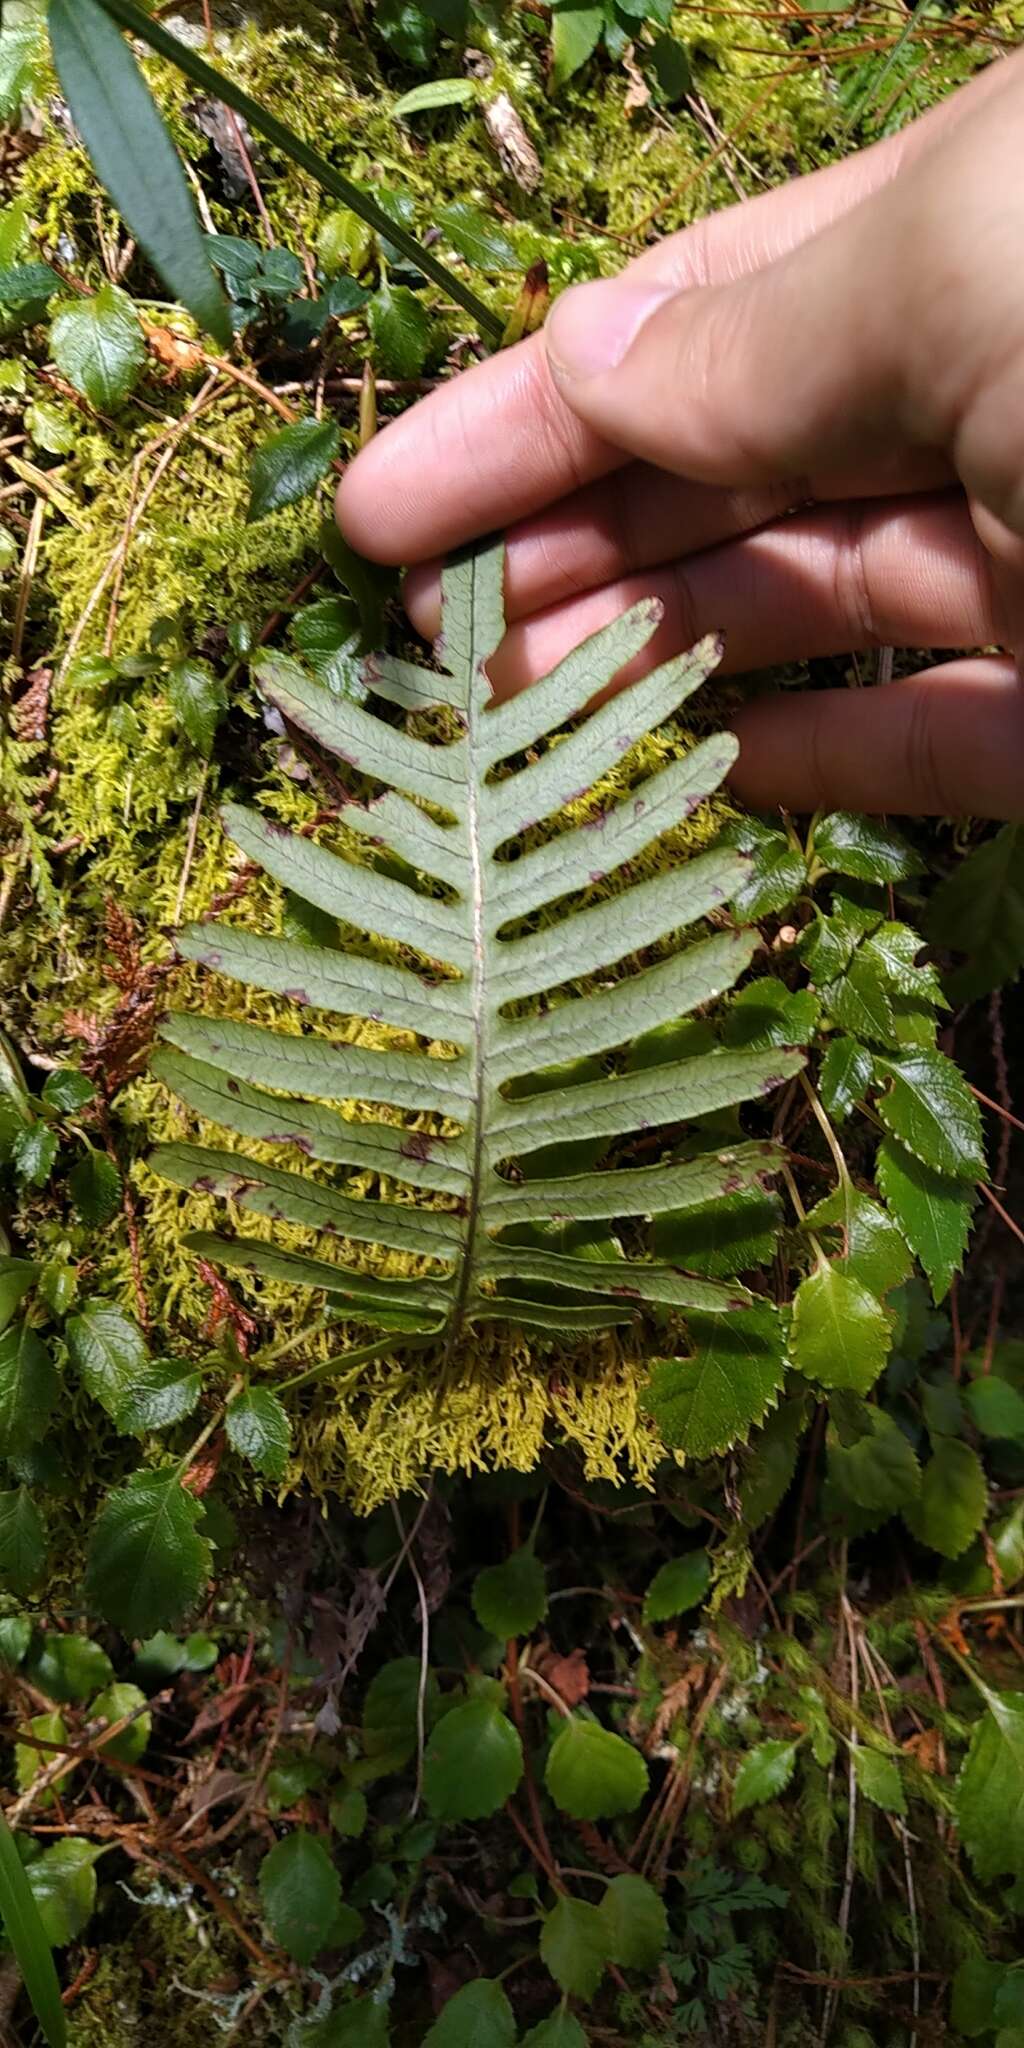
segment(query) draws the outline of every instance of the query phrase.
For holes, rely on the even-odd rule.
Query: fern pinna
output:
[[[522,852],[519,838],[587,792],[644,736],[667,721],[714,669],[720,650],[712,637],[585,715],[591,700],[652,636],[661,609],[645,601],[593,636],[528,692],[494,706],[485,666],[504,634],[500,545],[462,556],[444,574],[442,675],[381,655],[365,664],[366,704],[336,693],[288,658],[268,654],[255,669],[263,692],[289,725],[384,791],[342,815],[374,848],[374,865],[360,865],[246,809],[227,807],[225,825],[236,845],[286,889],[348,926],[412,951],[418,968],[208,923],[185,930],[179,951],[235,980],[338,1017],[370,1019],[418,1035],[420,1051],[377,1050],[308,1031],[289,1035],[245,1021],[180,1014],[166,1021],[155,1070],[195,1113],[248,1139],[286,1147],[337,1172],[316,1177],[227,1151],[163,1146],[152,1162],[171,1181],[331,1237],[412,1255],[424,1277],[393,1280],[244,1238],[192,1237],[193,1245],[221,1263],[324,1290],[368,1325],[457,1336],[469,1323],[500,1318],[554,1333],[605,1329],[649,1303],[715,1316],[750,1302],[745,1291],[645,1257],[641,1232],[631,1229],[629,1257],[616,1237],[582,1227],[700,1209],[762,1183],[777,1151],[704,1119],[767,1093],[803,1064],[799,1051],[742,1047],[674,1054],[666,1027],[729,989],[751,960],[758,938],[726,922],[725,909],[747,872],[746,856],[728,848],[703,852],[672,871],[633,881],[629,864],[717,789],[736,753],[730,734],[716,734],[654,772],[592,821],[550,833]],[[690,1142],[663,1163],[606,1163],[619,1141],[642,1132],[661,1154],[684,1123]],[[341,1105],[356,1103],[412,1113],[418,1125],[350,1120]],[[377,1196],[348,1192],[345,1171],[376,1176]],[[405,715],[399,725],[372,710],[374,696]],[[617,892],[580,902],[609,876]]]

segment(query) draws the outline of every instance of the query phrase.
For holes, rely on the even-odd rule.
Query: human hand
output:
[[[1009,655],[955,659],[882,689],[788,693],[749,704],[734,720],[742,744],[732,786],[751,805],[1024,817],[1024,388],[1024,54],[998,63],[911,129],[841,164],[712,217],[650,249],[617,278],[571,288],[556,303],[544,333],[471,369],[384,429],[355,460],[338,489],[338,518],[351,543],[376,560],[412,564],[405,596],[412,622],[428,636],[438,630],[440,557],[451,547],[504,524],[509,530],[505,589],[510,630],[491,672],[501,695],[524,686],[641,595],[661,598],[665,617],[634,676],[716,627],[725,632],[725,668],[733,671],[873,647],[1006,648]]]

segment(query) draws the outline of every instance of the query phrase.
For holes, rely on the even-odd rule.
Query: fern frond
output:
[[[376,1050],[234,1020],[178,1014],[167,1021],[154,1070],[197,1115],[246,1139],[285,1148],[328,1169],[320,1176],[192,1145],[160,1148],[151,1162],[168,1180],[338,1240],[384,1247],[426,1263],[425,1277],[393,1281],[251,1240],[203,1236],[196,1248],[230,1266],[326,1291],[367,1321],[457,1332],[464,1323],[504,1318],[549,1331],[585,1331],[627,1320],[642,1303],[715,1314],[749,1305],[747,1291],[644,1258],[564,1249],[564,1225],[645,1219],[709,1205],[763,1185],[779,1158],[769,1142],[716,1142],[705,1120],[765,1095],[802,1066],[800,1050],[727,1048],[625,1066],[632,1041],[721,997],[750,963],[757,936],[728,925],[726,908],[747,872],[744,854],[714,849],[652,879],[634,880],[630,865],[717,788],[736,755],[731,735],[717,734],[650,776],[591,824],[565,824],[563,813],[699,687],[719,659],[713,637],[584,716],[588,704],[644,645],[658,623],[658,606],[644,602],[576,649],[534,688],[494,708],[485,667],[504,633],[500,546],[461,557],[444,575],[443,676],[383,656],[366,663],[367,689],[407,716],[405,726],[329,690],[286,657],[266,655],[255,673],[285,721],[383,790],[343,816],[382,862],[365,866],[234,804],[224,811],[229,836],[273,878],[344,925],[396,946],[406,966],[205,924],[186,930],[179,951],[242,983],[345,1018],[366,1018],[431,1040],[434,1051]],[[691,1157],[644,1165],[623,1164],[623,1143],[640,1135],[665,1149],[687,1125]],[[416,1117],[415,1129],[392,1120],[356,1121],[341,1106],[356,1103]],[[552,1087],[552,1068],[587,1059],[588,1075]],[[343,1170],[380,1181],[376,1197],[347,1189]],[[543,824],[541,842],[519,852],[518,836]],[[579,897],[610,880],[613,892],[592,903]]]

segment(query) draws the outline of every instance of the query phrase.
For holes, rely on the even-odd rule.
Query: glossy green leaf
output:
[[[450,1710],[440,1719],[428,1742],[424,1759],[423,1786],[427,1806],[436,1819],[449,1822],[485,1819],[500,1808],[518,1787],[523,1771],[522,1745],[518,1733],[506,1715],[489,1699],[473,1699]]]
[[[101,1718],[111,1725],[131,1715],[135,1717],[119,1734],[101,1742],[103,1757],[130,1764],[138,1762],[146,1750],[152,1730],[152,1716],[145,1708],[146,1695],[134,1684],[119,1682],[110,1685],[92,1701],[89,1711],[90,1722]]]
[[[852,1275],[880,1300],[910,1277],[912,1265],[905,1240],[893,1220],[878,1203],[848,1182],[843,1182],[807,1215],[806,1228],[820,1236],[835,1227],[841,1255],[834,1262],[836,1271]]]
[[[138,382],[147,361],[144,338],[132,300],[117,287],[105,283],[92,299],[76,301],[57,310],[51,329],[51,350],[58,369],[98,412],[111,413],[123,404]],[[70,0],[55,0],[63,8]]]
[[[936,1049],[924,1049],[877,1061],[879,1075],[891,1085],[877,1100],[878,1111],[891,1134],[922,1163],[938,1173],[958,1179],[983,1175],[985,1169],[980,1110],[955,1062]]]
[[[0,1811],[0,1918],[37,2021],[50,2048],[65,2048],[67,2037],[66,2019],[47,1931],[14,1838],[6,1820]]]
[[[691,1551],[662,1565],[649,1585],[644,1601],[643,1614],[645,1621],[655,1623],[671,1619],[701,1604],[710,1586],[711,1572],[707,1550],[700,1549]]]
[[[827,1114],[837,1123],[843,1122],[856,1102],[863,1098],[873,1078],[873,1060],[871,1054],[855,1038],[843,1036],[832,1040],[823,1058],[819,1079],[819,1092]]]
[[[0,123],[14,123],[23,103],[34,91],[42,75],[45,55],[45,16],[39,0],[7,0],[0,14]]]
[[[83,1839],[72,1837],[52,1844],[28,1867],[26,1873],[45,1936],[53,1948],[66,1946],[80,1935],[92,1915],[96,1899],[95,1863],[103,1851],[103,1844],[95,1845]]]
[[[653,1416],[665,1444],[694,1458],[714,1456],[747,1437],[750,1429],[773,1405],[785,1377],[785,1346],[781,1317],[767,1305],[739,1311],[725,1318],[688,1317],[688,1329],[695,1348],[692,1356],[653,1360],[650,1385],[643,1397],[643,1405]]]
[[[969,1237],[974,1198],[973,1184],[937,1173],[892,1138],[885,1137],[878,1148],[876,1170],[880,1189],[911,1250],[915,1253],[929,1279],[936,1303],[943,1301],[956,1273],[960,1270]]]
[[[340,1879],[323,1841],[306,1830],[297,1830],[276,1843],[260,1862],[259,1887],[264,1916],[275,1941],[298,1963],[307,1967],[328,1944],[341,1901]]]
[[[1006,1380],[994,1373],[975,1379],[963,1389],[963,1398],[972,1421],[981,1435],[991,1439],[1024,1442],[1024,1395]]]
[[[149,1357],[145,1341],[137,1323],[116,1306],[99,1298],[85,1301],[80,1311],[68,1319],[65,1330],[69,1351],[87,1390],[116,1421],[122,1406],[134,1385],[149,1365]]]
[[[76,1209],[84,1222],[97,1230],[110,1221],[120,1210],[122,1198],[122,1182],[117,1167],[105,1154],[88,1147],[78,1158],[68,1174],[68,1189]]]
[[[976,1453],[969,1445],[955,1438],[940,1439],[923,1471],[920,1491],[916,1499],[903,1508],[904,1518],[917,1540],[950,1560],[961,1555],[983,1525],[988,1502],[988,1491],[984,1470]]]
[[[807,869],[803,854],[784,833],[754,817],[747,817],[729,826],[721,836],[721,843],[734,845],[749,855],[750,865],[747,877],[734,893],[733,907],[740,918],[756,920],[784,911],[794,902],[806,885]]]
[[[855,1773],[858,1789],[870,1803],[886,1813],[905,1816],[907,1809],[905,1794],[898,1767],[893,1759],[861,1744],[853,1752]]]
[[[84,1701],[113,1680],[114,1669],[103,1647],[88,1636],[51,1629],[36,1635],[26,1667],[32,1683],[52,1700],[63,1703]]]
[[[0,1669],[10,1672],[16,1670],[22,1662],[28,1649],[32,1633],[32,1623],[27,1615],[6,1614],[0,1617]]]
[[[132,1378],[117,1406],[115,1418],[118,1429],[127,1434],[141,1435],[170,1426],[191,1414],[197,1405],[202,1387],[200,1372],[185,1370],[179,1361],[165,1360],[145,1364]]]
[[[564,1721],[549,1751],[545,1774],[546,1787],[556,1805],[575,1820],[609,1819],[636,1810],[648,1788],[648,1768],[642,1755],[634,1745],[592,1719],[576,1715]]]
[[[268,1388],[250,1387],[235,1398],[227,1409],[225,1425],[228,1439],[234,1449],[267,1478],[274,1480],[283,1478],[291,1448],[292,1432],[287,1412],[278,1398]]]
[[[507,229],[492,215],[487,215],[466,201],[455,201],[441,209],[437,216],[437,223],[446,239],[460,256],[484,272],[499,273],[518,270],[522,266],[519,251]]]
[[[136,1472],[125,1484],[110,1493],[93,1527],[87,1556],[86,1593],[102,1614],[129,1635],[142,1636],[173,1621],[199,1597],[210,1571],[211,1543],[196,1530],[203,1505],[182,1487],[176,1466]]]
[[[853,1444],[844,1446],[837,1442],[829,1443],[829,1469],[843,1495],[856,1505],[873,1513],[889,1514],[899,1512],[919,1494],[921,1483],[920,1467],[913,1448],[905,1434],[883,1410],[874,1407],[869,1411],[871,1432]]]
[[[588,1902],[568,1896],[562,1896],[545,1920],[540,1939],[540,1957],[563,1992],[589,2000],[596,1992],[609,1961],[609,1929],[598,1908]]]
[[[555,6],[552,12],[552,43],[553,55],[552,87],[556,92],[580,69],[596,48],[604,28],[605,16],[601,7],[560,5]]]
[[[909,879],[924,872],[925,863],[903,835],[885,820],[837,811],[824,818],[815,829],[813,855],[822,868],[866,881],[895,882]]]
[[[48,19],[53,60],[74,121],[100,177],[126,224],[173,293],[224,349],[231,345],[231,328],[225,301],[213,271],[178,155],[127,42],[97,0],[49,0]]]
[[[598,1909],[605,1927],[609,1960],[620,1967],[651,1973],[656,1970],[668,1940],[669,1928],[665,1904],[653,1885],[638,1875],[623,1873],[610,1880]]]
[[[466,106],[479,96],[476,80],[462,77],[450,77],[427,81],[413,88],[394,103],[391,110],[394,118],[405,120],[418,113],[442,110],[452,106]]]
[[[4,1332],[21,1302],[38,1280],[41,1270],[38,1262],[0,1254],[0,1332]],[[2,1383],[3,1379],[3,1367],[0,1363],[0,1416],[3,1409]],[[0,1341],[0,1360],[3,1356],[3,1345]]]
[[[744,1756],[733,1786],[732,1810],[735,1818],[752,1807],[759,1806],[777,1797],[786,1790],[793,1776],[797,1751],[797,1742],[769,1738]]]
[[[546,1571],[529,1546],[524,1546],[501,1564],[485,1568],[475,1579],[472,1591],[473,1608],[480,1626],[501,1639],[530,1635],[543,1619],[547,1609]]]
[[[0,1457],[8,1458],[23,1451],[40,1440],[44,1434],[58,1397],[60,1381],[49,1348],[27,1322],[11,1323],[0,1335]]]
[[[340,431],[334,419],[317,420],[311,418],[297,421],[270,434],[258,447],[251,461],[248,520],[257,521],[309,495],[328,472],[340,446]]]
[[[829,1388],[846,1388],[865,1395],[884,1366],[891,1344],[891,1321],[875,1296],[854,1274],[841,1272],[835,1265],[818,1266],[800,1285],[795,1296],[789,1348],[791,1363],[810,1378]]]
[[[956,1816],[963,1844],[979,1879],[988,1881],[1007,1876],[1024,1877],[1024,1695],[998,1693],[976,1680],[987,1709],[973,1727],[970,1746],[956,1785]]]
[[[42,1576],[46,1557],[46,1529],[41,1515],[25,1485],[13,1490],[0,1493],[0,1585],[23,1598],[35,1590]]]
[[[51,1109],[61,1114],[74,1114],[95,1101],[96,1091],[93,1082],[83,1073],[73,1067],[62,1067],[48,1074],[42,1089],[42,1101]]]
[[[18,1130],[11,1145],[11,1155],[19,1181],[26,1187],[41,1188],[49,1182],[56,1160],[58,1144],[57,1134],[38,1121]]]
[[[167,689],[168,701],[175,718],[191,744],[206,758],[210,755],[217,729],[228,707],[227,691],[224,683],[206,663],[192,657],[172,664],[167,673]]]
[[[517,2033],[514,2013],[502,1985],[494,1980],[478,1979],[464,1985],[446,2002],[438,2018],[423,2037],[423,2048],[515,2048]]]
[[[420,298],[407,287],[386,285],[380,288],[368,304],[367,316],[377,364],[386,374],[399,378],[414,378],[421,375],[433,337],[431,320]]]

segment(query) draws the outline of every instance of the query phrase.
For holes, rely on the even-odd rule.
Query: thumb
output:
[[[900,322],[893,295],[902,288],[884,246],[865,229],[863,207],[759,273],[722,286],[676,290],[635,272],[573,288],[557,299],[545,328],[549,365],[560,394],[575,413],[607,440],[652,463],[701,482],[734,488],[808,477],[856,459],[858,468],[891,447],[902,386],[897,359]]]

